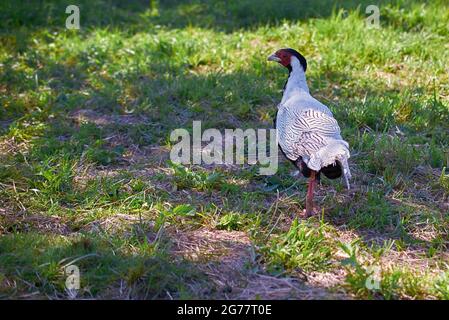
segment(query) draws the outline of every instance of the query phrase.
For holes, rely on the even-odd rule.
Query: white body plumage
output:
[[[351,175],[348,163],[350,155],[348,143],[342,139],[339,126],[332,113],[329,108],[311,96],[306,82],[305,73],[299,61],[296,57],[291,57],[291,71],[286,85],[284,91],[281,103],[278,106],[278,111],[276,119],[276,126],[279,144],[282,150],[288,159],[296,161],[300,156],[308,168],[317,171],[326,166],[339,162],[343,171],[343,175],[348,188]]]

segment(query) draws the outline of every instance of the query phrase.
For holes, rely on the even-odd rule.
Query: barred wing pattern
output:
[[[318,110],[310,108],[299,108],[291,106],[279,106],[276,122],[279,143],[282,150],[285,154],[287,158],[294,161],[301,157],[308,167],[313,170],[318,171],[327,165],[334,164],[338,161],[342,166],[344,176],[349,189],[348,179],[351,177],[347,160],[350,156],[348,143],[342,139],[337,121],[333,117],[331,112],[326,108],[322,108]]]

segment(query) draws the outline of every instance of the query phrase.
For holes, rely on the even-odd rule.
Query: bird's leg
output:
[[[311,170],[311,175],[309,179],[307,194],[306,199],[306,206],[305,213],[306,217],[308,217],[314,214],[315,210],[313,204],[313,198],[315,186],[317,182],[316,175],[316,171]]]

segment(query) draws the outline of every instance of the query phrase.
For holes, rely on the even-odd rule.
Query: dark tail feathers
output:
[[[321,169],[317,174],[318,180],[321,172],[322,173],[328,178],[331,179],[336,179],[342,176],[342,168],[339,162],[336,162],[336,164],[332,164],[322,168]],[[311,169],[307,167],[306,163],[302,160],[302,156],[294,162],[295,165],[303,175],[304,177],[309,178],[311,174]]]

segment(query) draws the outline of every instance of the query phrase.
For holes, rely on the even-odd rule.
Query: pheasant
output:
[[[342,139],[339,126],[337,122],[329,108],[311,96],[307,84],[305,74],[307,67],[307,62],[303,55],[293,49],[288,48],[279,50],[268,57],[268,61],[276,61],[288,69],[289,76],[284,86],[282,99],[279,104],[274,124],[277,132],[279,147],[285,157],[291,161],[305,177],[309,178],[305,209],[302,213],[307,217],[316,214],[318,210],[313,203],[314,190],[322,172],[328,179],[336,179],[343,175],[348,189],[351,176],[348,161],[350,155],[348,143]]]

